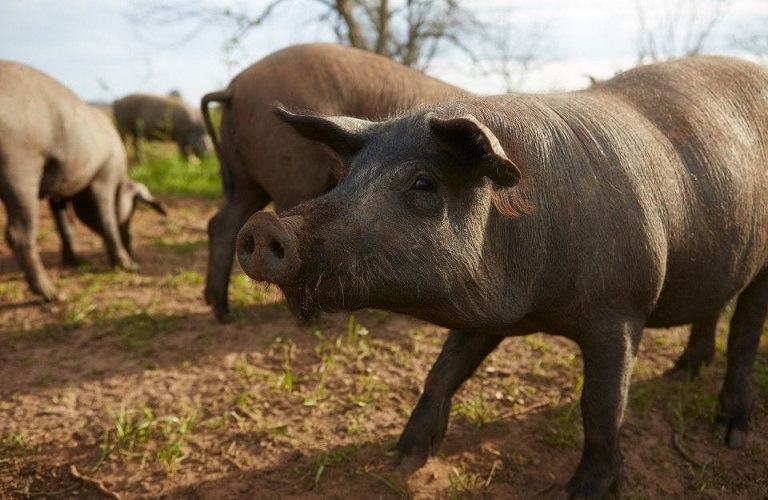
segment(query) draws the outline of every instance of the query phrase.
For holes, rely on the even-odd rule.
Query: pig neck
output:
[[[640,121],[633,129],[625,125],[636,114],[615,100],[582,92],[547,96],[506,96],[478,99],[469,104],[475,115],[495,132],[508,156],[522,170],[524,196],[530,205],[530,211],[510,219],[491,209],[484,235],[483,266],[454,285],[453,293],[444,306],[437,305],[427,320],[450,327],[526,334],[532,329],[569,336],[568,330],[587,303],[594,309],[612,310],[639,316],[650,313],[664,283],[664,233],[660,211],[665,202],[649,188],[654,181],[647,166],[668,164],[674,153],[661,148],[655,131]],[[461,312],[451,318],[451,310]],[[648,144],[656,145],[649,153]]]

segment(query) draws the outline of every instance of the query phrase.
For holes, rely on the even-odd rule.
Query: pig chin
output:
[[[329,290],[325,291],[318,288],[284,286],[281,289],[292,312],[306,319],[315,317],[321,312],[353,311],[369,306],[359,298],[343,294],[338,290]]]
[[[280,287],[292,312],[306,319],[316,317],[319,312],[355,311],[366,308],[373,308],[414,315],[414,311],[420,311],[426,297],[409,293],[410,288],[406,283],[383,285],[379,282],[377,287],[370,287],[376,281],[366,274],[352,271],[331,276],[316,277],[289,284],[284,284]]]
[[[291,310],[305,317],[311,317],[319,312],[353,311],[364,308],[371,307],[390,309],[394,304],[386,298],[388,289],[400,290],[400,287],[393,287],[382,285],[382,281],[377,282],[365,266],[347,263],[333,266],[333,271],[325,266],[322,272],[311,272],[308,266],[301,270],[293,281],[289,283],[283,283],[280,287],[287,300]]]

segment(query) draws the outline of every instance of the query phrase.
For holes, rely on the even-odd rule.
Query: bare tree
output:
[[[638,62],[642,63],[699,54],[704,50],[705,43],[726,12],[731,0],[635,0],[639,24],[638,49]]]
[[[198,0],[134,0],[129,19],[136,25],[177,25],[184,22],[190,27],[180,41],[182,43],[209,25],[227,25],[229,34],[224,44],[225,50],[230,51],[236,48],[246,34],[279,15],[288,15],[288,8],[298,9],[311,3],[319,12],[316,23],[330,27],[340,43],[384,55],[409,66],[424,70],[441,50],[449,45],[458,48],[471,57],[474,55],[470,45],[464,42],[465,38],[481,36],[483,30],[473,13],[462,6],[461,0],[274,0],[260,3],[259,7],[244,3],[223,4]]]

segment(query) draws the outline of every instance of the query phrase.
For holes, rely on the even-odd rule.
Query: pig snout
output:
[[[300,267],[301,261],[299,256],[297,239],[295,231],[301,222],[301,218],[296,216],[284,219],[279,218],[272,212],[257,212],[243,226],[239,232],[236,244],[236,251],[239,262],[244,272],[251,278],[257,281],[265,281],[279,285],[286,283],[294,277]]]

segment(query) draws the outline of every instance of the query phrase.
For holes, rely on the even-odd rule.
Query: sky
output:
[[[272,20],[246,37],[238,51],[227,56],[223,50],[226,28],[220,25],[209,25],[196,36],[180,43],[188,26],[147,26],[130,19],[138,0],[1,0],[0,5],[0,58],[28,64],[58,79],[86,101],[108,102],[133,92],[167,93],[177,89],[186,100],[197,104],[204,93],[224,88],[237,73],[262,57],[292,44],[316,41],[333,42],[333,34],[311,22],[316,17],[311,0],[292,0],[274,12]],[[636,64],[638,26],[636,0],[474,0],[466,2],[481,19],[509,26],[510,40],[518,40],[535,27],[541,43],[536,68],[526,73],[517,90],[538,92],[581,88],[588,85],[588,76],[607,78]],[[768,19],[768,0],[729,0],[725,15],[706,44],[706,52],[742,55],[734,50],[730,41],[733,36],[752,30]],[[444,57],[431,65],[427,71],[431,75],[479,93],[497,93],[505,90],[500,79],[480,74],[462,58]],[[676,2],[698,2],[704,12],[713,0],[640,0],[651,9],[666,8]],[[243,0],[202,0],[209,3],[223,5]],[[265,0],[253,0],[254,6],[265,5]]]

